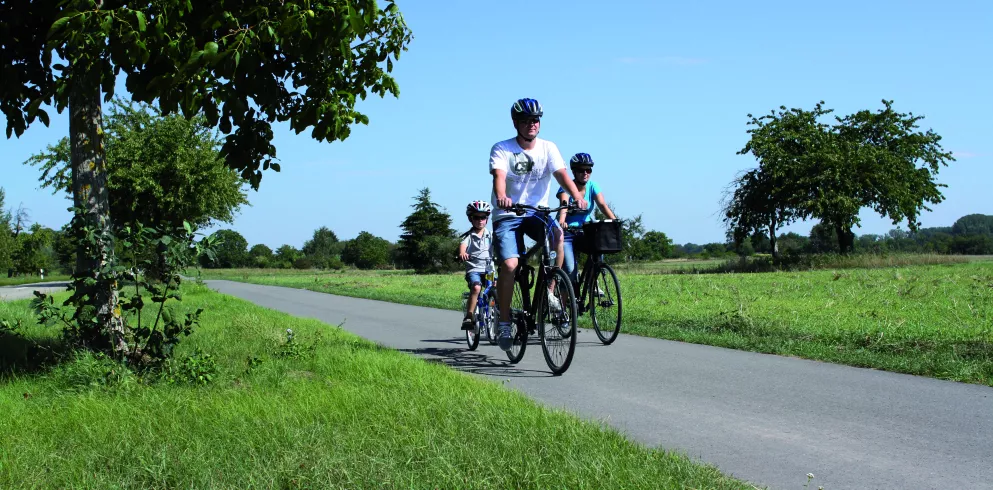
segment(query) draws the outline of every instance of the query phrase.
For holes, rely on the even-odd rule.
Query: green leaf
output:
[[[208,57],[216,55],[218,51],[218,44],[214,42],[207,42],[204,47],[204,52]]]
[[[138,28],[139,32],[144,32],[146,29],[146,20],[144,14],[139,11],[135,12],[138,24]]]
[[[277,163],[272,163],[271,166],[272,169],[277,172],[280,172],[280,165]]]
[[[347,14],[351,27],[355,34],[359,34],[363,32],[365,27],[365,22],[362,16],[353,8],[349,5],[347,8]]]
[[[56,20],[52,25],[47,34],[47,38],[51,38],[55,33],[63,27],[69,22],[71,18],[70,16],[66,16]]]

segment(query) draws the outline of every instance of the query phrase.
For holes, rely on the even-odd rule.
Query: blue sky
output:
[[[810,2],[630,2],[610,7],[604,2],[572,1],[453,2],[400,0],[399,5],[416,38],[394,67],[401,90],[400,98],[369,99],[358,106],[370,117],[370,125],[356,127],[346,142],[320,144],[281,125],[274,129],[282,173],[266,172],[259,192],[250,192],[250,203],[230,226],[254,243],[301,245],[319,226],[328,226],[344,239],[365,231],[395,241],[418,188],[430,187],[433,198],[453,215],[457,229],[467,227],[462,209],[469,200],[489,199],[488,151],[494,142],[513,136],[508,107],[519,97],[539,98],[545,109],[541,136],[557,143],[566,159],[575,152],[589,152],[597,163],[593,176],[621,217],[641,214],[647,228],[663,231],[677,243],[723,241],[723,230],[718,211],[723,189],[739,171],[756,166],[753,159],[735,154],[746,142],[746,114],[762,114],[780,106],[811,108],[820,99],[840,114],[881,107],[880,99],[893,99],[897,110],[927,116],[923,123],[944,137],[942,144],[959,158],[939,173],[946,200],[921,216],[923,226],[948,226],[960,216],[972,213],[993,214],[990,186],[993,181],[993,90],[993,2],[839,1],[815,5]],[[52,127],[32,126],[20,139],[0,140],[3,162],[0,185],[7,190],[7,206],[25,205],[35,221],[55,229],[68,221],[67,200],[37,189],[38,170],[20,163],[67,133],[66,113],[53,118]],[[894,225],[865,210],[858,234],[887,232]],[[812,223],[798,223],[786,230],[807,234]]]

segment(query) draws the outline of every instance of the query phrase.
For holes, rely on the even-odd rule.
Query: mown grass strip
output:
[[[622,332],[667,339],[806,358],[993,386],[993,262],[978,261],[966,263],[885,268],[742,274],[668,274],[619,272],[624,303],[624,321]],[[343,295],[455,310],[460,308],[460,295],[465,287],[461,274],[417,275],[404,271],[374,272],[321,272],[236,270],[205,272],[207,277],[300,288]]]
[[[8,369],[0,383],[0,487],[77,488],[713,488],[743,489],[752,487],[675,453],[642,448],[609,428],[541,407],[522,395],[501,389],[498,385],[375,345],[340,329],[312,320],[292,317],[192,285],[185,288],[184,308],[206,307],[202,326],[178,347],[178,357],[199,350],[213,355],[220,369],[214,383],[204,387],[141,383],[131,377],[111,383],[101,382],[100,363],[87,356],[26,372],[21,368]],[[21,324],[24,336],[50,344],[57,339],[56,331],[32,324],[27,302],[0,303],[0,320]],[[287,327],[304,347],[296,356],[284,354]]]

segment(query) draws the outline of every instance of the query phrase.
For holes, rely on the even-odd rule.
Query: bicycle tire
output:
[[[570,367],[576,348],[576,332],[577,310],[574,291],[568,275],[560,269],[552,269],[551,278],[546,278],[546,284],[541,284],[539,291],[546,297],[542,301],[537,321],[538,333],[547,365],[554,375],[561,375]],[[556,284],[553,292],[560,302],[561,308],[558,312],[551,311],[547,297],[549,291],[547,285],[553,278]]]
[[[514,364],[518,363],[523,357],[527,347],[528,330],[527,325],[526,312],[523,299],[524,291],[524,287],[521,281],[515,279],[514,286],[514,290],[511,301],[510,317],[512,325],[512,335],[513,341],[511,349],[506,351],[509,361]]]
[[[497,329],[499,322],[499,309],[496,303],[495,298],[491,298],[489,308],[487,309],[486,328],[486,338],[490,345],[496,345],[498,342],[497,336],[498,334]]]
[[[616,274],[609,265],[601,264],[598,268],[593,284],[593,290],[589,292],[591,299],[591,309],[590,314],[596,335],[604,345],[609,345],[615,341],[619,333],[622,321],[622,302],[619,281]],[[602,295],[597,294],[598,288]]]
[[[481,317],[482,315],[478,306],[478,304],[476,310],[473,315],[473,328],[465,331],[466,340],[469,351],[475,351],[479,343]]]

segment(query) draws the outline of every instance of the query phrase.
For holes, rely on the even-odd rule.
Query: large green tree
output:
[[[429,188],[422,188],[414,198],[413,211],[400,225],[403,230],[398,246],[398,254],[405,266],[412,268],[421,273],[451,270],[455,267],[455,253],[458,245],[455,232],[451,227],[451,217],[431,200]]]
[[[372,269],[379,268],[388,264],[391,250],[391,246],[390,242],[382,238],[375,236],[368,232],[363,231],[354,239],[348,241],[341,254],[342,260],[346,263],[351,264],[360,269]]]
[[[321,227],[314,231],[312,238],[304,243],[302,250],[303,254],[310,259],[315,266],[322,268],[327,268],[330,260],[335,257],[341,254],[342,247],[335,233],[327,227]]]
[[[860,223],[859,210],[868,207],[897,224],[905,220],[912,232],[919,228],[919,212],[944,199],[939,189],[945,186],[934,181],[941,166],[954,159],[940,145],[941,137],[931,130],[920,132],[918,122],[924,117],[896,112],[892,107],[892,101],[883,100],[884,108],[875,112],[864,110],[848,116],[835,118],[836,123],[831,127],[820,120],[829,112],[819,102],[812,111],[782,108],[760,118],[751,118],[750,140],[738,154],[751,154],[760,162],[755,178],[736,181],[733,195],[724,204],[725,222],[732,237],[739,240],[763,226],[771,230],[772,216],[789,220],[814,218],[834,229],[841,253],[853,252],[855,235],[852,229]],[[762,195],[767,195],[769,199],[763,203]]]
[[[989,235],[993,236],[993,215],[973,214],[969,214],[961,217],[953,224],[950,231],[956,235]]]
[[[106,116],[103,136],[106,150],[107,184],[114,227],[118,230],[139,224],[165,229],[182,228],[184,220],[198,228],[208,226],[216,222],[231,222],[241,206],[247,204],[246,183],[237,172],[229,168],[220,154],[221,141],[200,115],[190,120],[177,114],[164,116],[155,108],[144,104],[132,105],[115,98]],[[42,185],[71,195],[70,146],[68,138],[63,138],[60,142],[33,156],[26,163],[40,166],[42,170]]]
[[[215,231],[212,235],[216,241],[216,245],[214,249],[215,256],[213,261],[208,261],[208,266],[216,268],[237,268],[249,265],[248,241],[237,231],[226,229]]]
[[[273,266],[274,258],[273,252],[270,247],[263,244],[256,244],[251,247],[248,252],[248,265],[259,268],[267,268]]]
[[[4,0],[0,2],[0,47],[0,68],[4,73],[0,91],[0,109],[7,118],[6,136],[19,135],[37,119],[47,125],[50,118],[42,105],[69,110],[71,176],[76,228],[81,236],[73,299],[85,303],[115,352],[125,356],[129,351],[118,302],[117,279],[105,160],[101,100],[111,100],[118,77],[123,77],[134,101],[156,103],[166,114],[180,111],[189,118],[202,112],[209,126],[218,126],[226,136],[222,151],[228,164],[257,188],[264,169],[279,170],[271,125],[275,121],[287,122],[298,133],[309,129],[312,137],[324,142],[347,138],[353,123],[368,123],[368,118],[355,109],[356,101],[372,94],[398,94],[398,86],[388,72],[412,36],[394,2],[378,8],[374,0],[294,0],[214,1],[154,0],[142,2],[91,0]]]
[[[807,197],[802,189],[809,186],[810,171],[821,167],[829,152],[831,141],[829,127],[819,120],[830,112],[820,102],[811,110],[780,108],[760,117],[748,113],[749,141],[737,154],[752,154],[760,166],[742,173],[727,188],[722,206],[723,219],[728,231],[728,238],[738,245],[756,233],[764,233],[769,239],[772,254],[778,257],[777,230],[803,217],[802,210]]]

